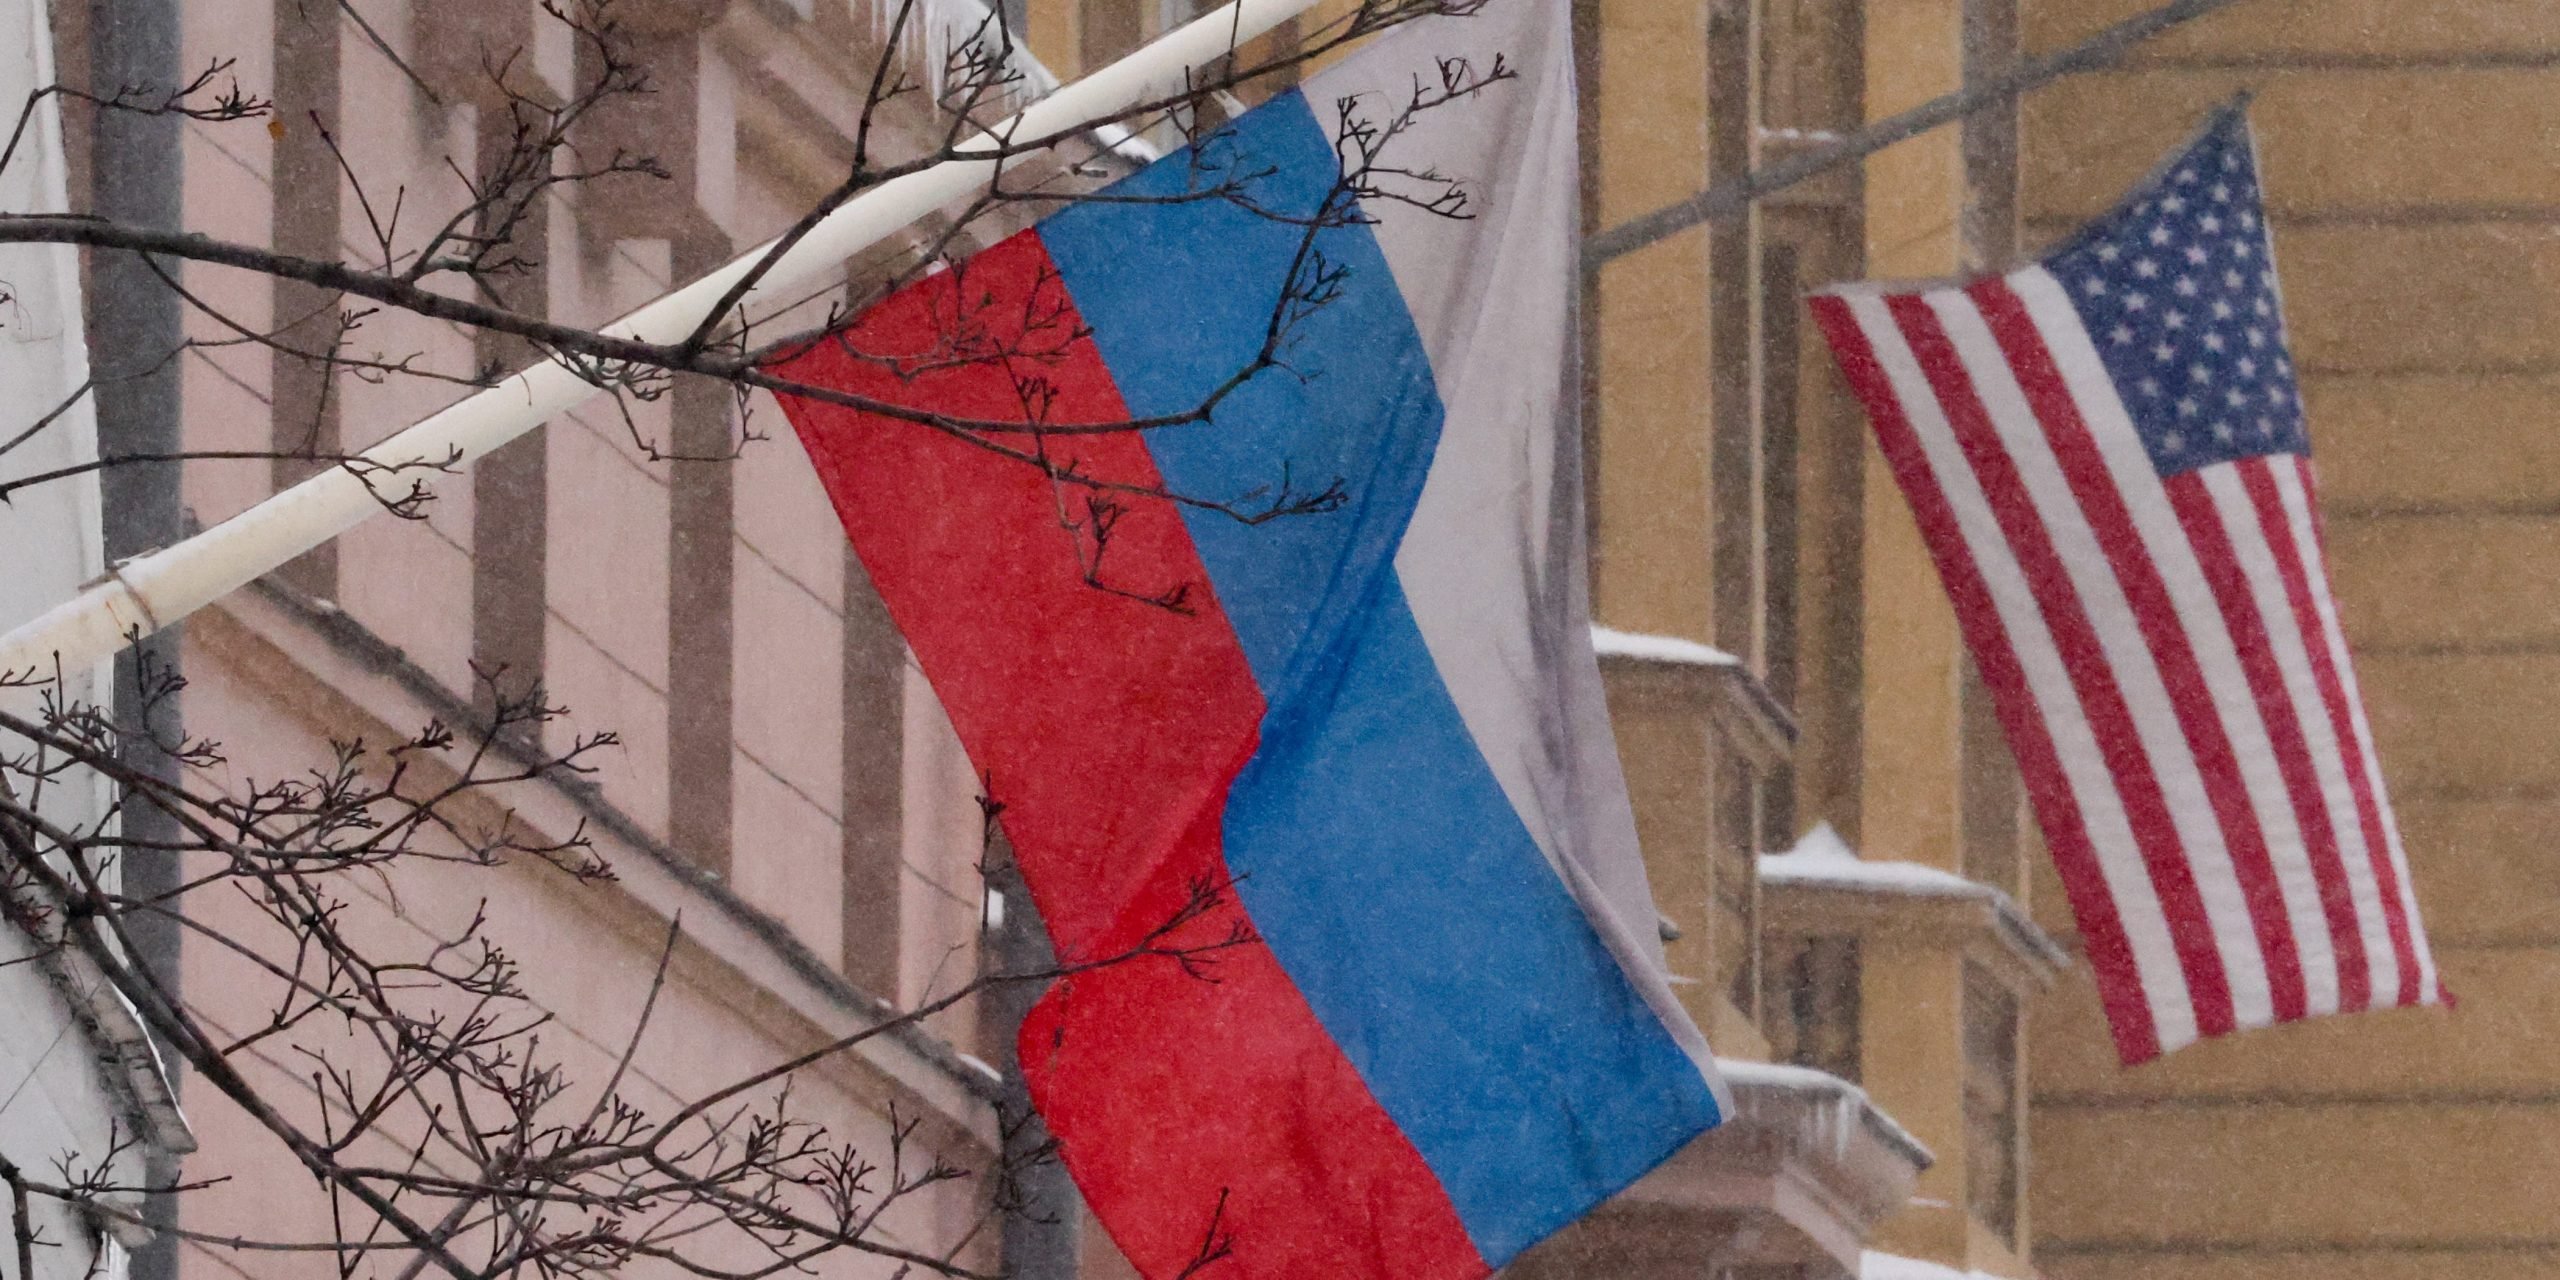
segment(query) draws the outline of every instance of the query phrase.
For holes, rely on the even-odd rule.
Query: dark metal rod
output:
[[[1988,108],[2008,103],[2057,79],[2111,65],[2139,45],[2168,30],[2235,5],[2242,0],[2179,0],[2116,24],[2064,50],[2019,61],[1977,83],[1861,129],[1823,147],[1798,154],[1586,238],[1583,251],[1585,267],[1594,267],[1700,224],[1739,215],[1766,196],[1864,158],[1893,145]]]

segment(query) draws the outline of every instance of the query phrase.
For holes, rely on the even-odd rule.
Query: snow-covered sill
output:
[[[2040,928],[2007,892],[1939,868],[1909,862],[1861,858],[1828,823],[1820,823],[1789,852],[1761,855],[1756,862],[1762,887],[1824,889],[1882,897],[1978,902],[1987,908],[1998,931],[2020,953],[2049,971],[2067,966],[2071,957]]]
[[[917,45],[927,75],[923,86],[933,101],[942,101],[946,89],[941,79],[957,46],[972,39],[996,40],[998,31],[996,9],[986,0],[927,0],[914,11],[902,11],[896,0],[854,0],[853,8],[869,13],[868,36],[875,46],[888,38],[893,20],[903,20],[902,44]],[[1026,32],[1012,29],[1010,47],[1004,50],[1006,67],[1016,79],[1000,96],[1007,110],[1018,109],[1051,95],[1065,85],[1061,78],[1029,50]],[[1122,124],[1103,122],[1087,131],[1101,151],[1139,168],[1163,157],[1163,149]],[[778,0],[783,9],[803,23],[815,19],[814,0]]]
[[[1832,1141],[1846,1139],[1849,1118],[1921,1170],[1934,1163],[1934,1156],[1926,1145],[1873,1103],[1861,1087],[1832,1074],[1809,1067],[1719,1058],[1716,1065],[1734,1093],[1740,1117],[1752,1119],[1772,1094],[1786,1094],[1804,1103],[1828,1104],[1830,1122],[1838,1127]],[[1755,1107],[1755,1094],[1762,1101]]]
[[[1977,1271],[1962,1271],[1936,1263],[1868,1250],[1862,1256],[1858,1280],[2003,1280],[1988,1273]]]
[[[1102,122],[1088,130],[1103,151],[1135,166],[1142,167],[1164,157],[1164,150],[1121,122]],[[1030,52],[1023,34],[1018,32],[1008,53],[1008,64],[1022,77],[1021,98],[1025,104],[1043,99],[1065,86],[1054,72]],[[963,30],[973,32],[981,29],[994,11],[985,0],[950,0],[971,15]]]
[[[1788,143],[1835,144],[1845,141],[1845,135],[1835,131],[1816,128],[1762,126],[1754,131],[1761,140]]]
[[[1785,761],[1792,753],[1798,730],[1792,717],[1739,657],[1727,651],[1685,638],[1630,632],[1595,625],[1590,629],[1594,650],[1603,663],[1627,671],[1656,673],[1667,678],[1700,682],[1712,695],[1710,709],[1729,740],[1764,767]]]
[[[2006,897],[1997,889],[1936,867],[1902,861],[1868,860],[1855,853],[1828,823],[1821,823],[1785,853],[1762,855],[1757,862],[1763,884],[1818,884],[1900,895],[1961,898]]]
[[[1715,1064],[1729,1088],[1731,1105],[1725,1124],[1689,1144],[1623,1194],[1621,1207],[1671,1215],[1733,1242],[1723,1260],[1738,1266],[1796,1264],[1821,1258],[1820,1274],[1853,1274],[1876,1225],[1908,1204],[1920,1175],[1932,1164],[1932,1154],[1853,1082],[1807,1067],[1720,1058]]]
[[[1672,665],[1740,668],[1741,660],[1731,653],[1697,642],[1675,637],[1629,632],[1593,625],[1590,632],[1596,653],[1601,657],[1658,663]]]

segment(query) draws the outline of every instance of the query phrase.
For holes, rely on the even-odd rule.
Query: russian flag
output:
[[[1433,18],[1394,32],[1198,143],[887,301],[781,368],[791,378],[961,418],[1066,426],[1185,414],[1257,356],[1286,282],[1320,262],[1329,298],[1289,329],[1283,360],[1223,400],[1210,421],[1135,433],[961,436],[809,399],[786,406],[865,565],[988,784],[1034,899],[1065,962],[1152,952],[1059,980],[1022,1028],[1019,1053],[1033,1096],[1097,1217],[1150,1280],[1180,1276],[1213,1236],[1231,1245],[1212,1275],[1420,1280],[1483,1276],[1664,1160],[1730,1109],[1704,1041],[1671,994],[1589,637],[1569,387],[1577,169],[1564,4],[1492,0],[1472,18]],[[1464,220],[1373,196],[1350,224],[1305,230],[1342,175],[1345,120],[1391,121],[1460,64],[1482,77],[1497,59],[1517,75],[1412,119],[1383,163],[1464,180]],[[1262,523],[1138,494],[1161,489],[1248,511],[1339,484],[1338,503]],[[1042,452],[1063,480],[984,446]],[[1246,200],[1184,198],[1230,180],[1246,183]]]

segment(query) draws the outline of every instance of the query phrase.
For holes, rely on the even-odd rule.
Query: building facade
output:
[[[83,954],[36,942],[61,923],[60,901],[36,881],[13,872],[5,878],[10,909],[0,921],[0,1163],[14,1192],[16,1180],[51,1181],[66,1156],[105,1179],[135,1186],[193,1147],[193,1138],[141,1019]],[[0,326],[0,378],[20,404],[62,405],[91,377],[83,326],[80,256],[68,246],[11,245],[0,251],[0,276],[8,296]],[[0,509],[0,544],[11,548],[11,570],[0,576],[0,628],[20,626],[102,571],[101,499],[94,476],[30,489]],[[0,97],[31,105],[0,178],[0,208],[51,213],[71,206],[59,102],[30,96],[55,81],[43,4],[0,4]],[[10,1196],[11,1275],[24,1263],[30,1280],[127,1280],[130,1251],[151,1241],[139,1222],[83,1213],[56,1199]],[[49,754],[10,732],[0,745],[13,764],[0,788],[58,829],[82,829],[100,822],[112,808],[112,792],[103,776],[80,770],[37,783]],[[24,474],[78,467],[96,457],[95,415],[76,405],[54,430],[20,441],[14,465]],[[62,673],[58,688],[65,700],[95,703],[107,694],[113,664]],[[41,723],[47,695],[17,680],[5,680],[0,711]],[[141,1197],[127,1192],[108,1201],[129,1215],[140,1209]]]
[[[1838,279],[1947,276],[2013,252],[2016,120],[1994,111],[1780,192],[1739,216],[1586,262],[1586,421],[1595,593],[1620,738],[1684,987],[1720,1052],[1775,1061],[1856,1085],[1930,1154],[1913,1191],[1856,1243],[1797,1260],[1734,1258],[1735,1275],[1799,1275],[2033,1273],[2025,1039],[2029,1008],[2067,959],[2036,921],[2035,849],[2016,781],[1917,534],[1798,300],[1804,291]],[[1581,5],[1587,228],[1602,231],[1961,87],[2015,49],[2015,10],[1997,3],[1776,0],[1675,3],[1599,0]]]
[[[2549,159],[2560,11],[2520,0],[2462,0],[2419,6],[2256,0],[2149,46],[2117,71],[2077,78],[2027,101],[2021,214],[2032,239],[2048,238],[2095,207],[2216,102],[2254,89],[2253,114],[2319,473],[2336,586],[2439,963],[2459,1008],[2359,1016],[2200,1045],[2130,1074],[2110,1066],[2085,976],[2073,975],[2040,1005],[2031,1053],[2039,1266],[2068,1280],[2269,1280],[2560,1275],[2548,1206],[2560,1185],[2551,1139],[2560,1014],[2553,1006],[2550,718],[2541,706],[2555,639],[2547,537],[2559,470],[2548,455],[2554,396],[2548,235],[2560,198]],[[2029,2],[2023,36],[2036,49],[2064,43],[2134,6]]]
[[[484,917],[548,1024],[537,1043],[579,1089],[602,1085],[646,1006],[653,1010],[622,1091],[656,1115],[746,1075],[953,993],[1029,934],[979,872],[988,852],[978,782],[880,610],[811,471],[768,400],[742,406],[719,386],[592,404],[444,484],[422,519],[373,522],[186,621],[180,645],[188,732],[224,743],[224,762],[195,781],[232,789],[304,774],[342,742],[396,743],[426,725],[485,719],[491,678],[569,709],[541,745],[610,732],[585,779],[524,787],[459,817],[555,841],[583,831],[619,879],[583,886],[532,862],[454,874],[419,867],[355,889],[347,927],[424,950]],[[264,120],[186,120],[172,173],[184,227],[320,259],[378,263],[469,199],[461,184],[512,144],[506,86],[535,104],[568,102],[605,70],[602,51],[560,15],[608,20],[649,91],[607,99],[575,126],[577,156],[649,155],[666,171],[555,187],[518,228],[526,268],[495,280],[506,306],[597,326],[777,234],[843,178],[872,72],[882,62],[928,84],[984,7],[937,0],[892,48],[888,6],[804,0],[312,4],[291,0],[170,4],[184,76],[208,66],[276,109]],[[460,372],[524,363],[525,347],[388,309],[351,318],[342,298],[253,274],[188,266],[186,337],[177,375],[186,450],[266,456],[189,462],[177,494],[189,526],[212,526],[328,463],[426,416],[469,390],[449,379],[321,372],[280,345]],[[861,1152],[980,1174],[901,1197],[873,1238],[981,1271],[1074,1274],[1074,1220],[1030,1243],[991,1216],[990,1177],[1006,1145],[1008,1012],[972,999],[794,1075],[790,1110]],[[198,1143],[175,1224],[188,1234],[150,1276],[333,1275],[326,1251],[237,1252],[215,1239],[330,1240],[333,1206],[250,1116],[208,1087],[180,1082]],[[213,902],[178,957],[188,1001],[211,1026],[244,1035],[268,1017],[272,977],[207,939],[241,920]],[[67,82],[88,84],[82,56],[126,7],[64,2],[51,15]],[[879,112],[882,152],[913,155],[944,127],[917,94]],[[276,1097],[310,1102],[312,1062],[282,1050],[243,1059]],[[95,190],[132,162],[74,123],[72,189]],[[850,1252],[829,1260],[830,1275],[890,1276],[899,1264]],[[153,359],[104,326],[91,342],[102,362]],[[820,314],[878,267],[866,262],[806,305]],[[1054,83],[1024,54],[1016,94]],[[683,931],[653,1000],[658,958],[676,921]]]
[[[1621,744],[1647,809],[1657,881],[1703,1016],[1730,1047],[1765,1037],[1772,1057],[1852,1078],[1938,1156],[1910,1203],[1877,1230],[1876,1251],[1962,1271],[2115,1280],[2552,1274],[2550,1123],[2549,887],[2535,838],[2550,816],[2538,673],[2553,640],[2538,587],[2553,468],[2536,424],[2550,407],[2542,227],[2550,218],[2547,110],[2560,13],[2525,0],[2406,5],[2250,0],[2141,48],[2116,69],[2075,76],[1762,201],[1752,212],[1592,265],[1589,368],[1597,601],[1605,625],[1714,646],[1732,659],[1724,700],[1687,715],[1653,673],[1622,679]],[[2253,108],[2319,467],[2338,590],[2435,943],[2461,1007],[2349,1017],[2203,1044],[2131,1072],[2117,1067],[2066,907],[1912,521],[1800,312],[1800,292],[1838,279],[1928,279],[2008,264],[2097,214],[2236,92]],[[1584,4],[1590,226],[1603,229],[1957,88],[2018,56],[2056,51],[2152,6],[2129,0],[1686,0]],[[1774,763],[1751,708],[1776,705],[1793,721],[1793,746]],[[1870,1254],[1869,1275],[1905,1266]]]
[[[2560,613],[2533,582],[2560,490],[2560,452],[2531,427],[2556,396],[2545,314],[2559,20],[2545,0],[2249,0],[2108,72],[2077,77],[1769,197],[1751,212],[1586,265],[1582,361],[1597,636],[1674,974],[1738,1088],[1737,1120],[1512,1269],[1533,1278],[2276,1280],[2560,1275],[2552,1229],[2555,892],[2533,859],[2554,799],[2546,690]],[[2096,211],[2225,95],[2262,88],[2257,116],[2346,611],[2440,955],[2463,1010],[2366,1016],[2199,1046],[2134,1073],[2116,1069],[2060,895],[1925,550],[1798,298],[1837,279],[1942,276],[2003,263]],[[618,734],[590,785],[525,796],[516,818],[547,832],[585,826],[624,879],[598,892],[522,869],[364,903],[378,927],[434,933],[488,901],[579,1068],[608,1073],[672,918],[685,921],[644,1090],[666,1102],[950,991],[1022,927],[982,882],[979,786],[863,579],[803,458],[782,439],[702,462],[781,419],[770,405],[682,387],[630,414],[572,413],[448,485],[422,522],[378,520],[187,622],[190,727],[228,743],[239,777],[299,770],[340,737],[380,738],[473,712],[476,669],[540,678],[580,730]],[[505,146],[491,66],[566,94],[593,57],[526,0],[208,0],[181,5],[185,66],[219,61],[279,108],[272,127],[186,123],[181,171],[186,226],[318,257],[365,257],[387,189],[424,205],[459,194],[441,161]],[[1577,0],[1587,229],[1599,231],[1880,120],[2137,10],[2134,0]],[[655,154],[671,176],[647,188],[573,187],[538,211],[541,260],[506,301],[577,324],[600,323],[770,236],[838,180],[893,7],[878,0],[617,0],[655,90],[593,120],[586,143]],[[850,1136],[880,1140],[894,1109],[946,1160],[982,1171],[997,1158],[1009,1010],[965,1004],[810,1073],[801,1103]],[[190,350],[180,373],[188,448],[283,453],[365,445],[453,399],[449,384],[317,375],[255,343]],[[1025,92],[1090,71],[1199,11],[1206,0],[1006,0],[1024,42]],[[1129,1274],[1098,1230],[1025,1239],[982,1229],[984,1193],[962,1182],[910,1203],[889,1234],[1037,1276]],[[188,267],[187,287],[233,319],[292,332],[336,310],[306,286]],[[326,1201],[259,1180],[194,1195],[181,1224],[214,1233],[250,1217],[323,1236]],[[181,494],[190,520],[211,525],[299,477],[295,462],[193,463]],[[524,358],[506,343],[383,312],[348,341],[472,366]],[[191,1176],[254,1170],[262,1138],[198,1090]],[[219,1017],[231,970],[200,948],[185,955],[188,988]],[[62,48],[83,49],[100,6],[62,2],[53,17]],[[240,1267],[217,1246],[180,1247],[189,1280]],[[324,1275],[324,1255],[261,1256],[259,1273]],[[342,179],[330,140],[365,160],[366,193]],[[978,0],[935,0],[935,22],[968,24]],[[913,110],[890,123],[910,147],[937,125]],[[72,189],[96,179],[73,128]]]

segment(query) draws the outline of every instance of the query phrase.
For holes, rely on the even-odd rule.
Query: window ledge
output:
[[[1764,929],[1772,933],[1802,936],[1840,935],[1912,937],[1979,954],[2013,991],[2042,990],[2069,964],[2069,954],[2045,933],[2005,891],[1941,869],[1913,863],[1862,859],[1824,823],[1789,853],[1760,856],[1758,863]]]
[[[1650,1277],[1703,1275],[1706,1266],[1802,1266],[1809,1277],[1856,1277],[1866,1241],[1876,1225],[1907,1202],[1919,1176],[1932,1162],[1931,1153],[1853,1084],[1815,1069],[1720,1059],[1736,1105],[1727,1124],[1699,1138],[1596,1213],[1513,1264],[1506,1274],[1516,1280],[1557,1280],[1591,1274]]]
[[[1595,625],[1590,631],[1604,674],[1653,682],[1670,692],[1704,698],[1708,715],[1725,738],[1763,769],[1784,765],[1792,756],[1799,730],[1791,714],[1739,657],[1723,650],[1681,638],[1620,631]]]
[[[698,980],[708,987],[771,999],[811,1043],[833,1040],[896,1015],[887,1003],[854,987],[780,924],[650,835],[593,789],[550,782],[513,791],[511,816],[536,832],[590,829],[618,879],[575,901],[598,914],[600,927],[638,925],[637,937],[656,937],[681,912],[689,947],[678,958],[708,961]],[[472,708],[398,650],[337,609],[262,580],[215,603],[190,620],[186,641],[212,661],[246,677],[241,695],[311,719],[315,732],[370,724],[393,734],[436,715],[449,724],[470,724]],[[995,1106],[1002,1084],[929,1031],[907,1023],[852,1047],[843,1060],[925,1107],[965,1140],[991,1152],[1001,1145]]]

